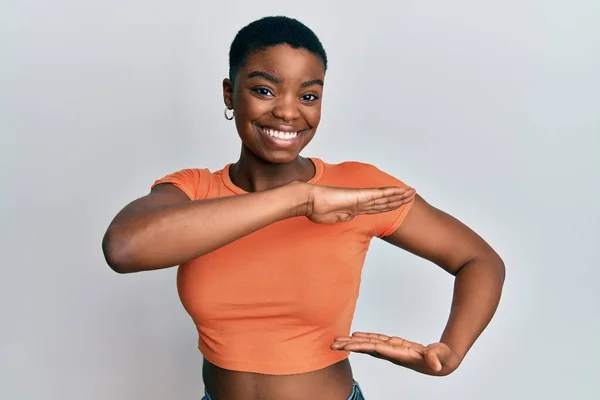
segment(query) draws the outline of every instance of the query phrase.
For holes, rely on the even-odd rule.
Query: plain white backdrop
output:
[[[320,130],[304,154],[330,161],[355,160],[373,163],[417,188],[426,199],[473,227],[497,249],[508,266],[504,295],[495,319],[454,374],[443,379],[427,377],[368,356],[352,355],[355,374],[369,400],[418,399],[574,399],[599,399],[600,321],[600,211],[600,3],[596,0],[582,1],[514,0],[487,2],[471,0],[371,1],[357,5],[340,1],[227,1],[107,0],[102,2],[5,0],[0,3],[0,155],[2,272],[0,282],[0,399],[123,400],[200,399],[203,387],[194,326],[178,301],[175,284],[175,269],[121,276],[108,269],[101,254],[101,238],[112,217],[124,204],[146,193],[153,180],[183,167],[219,168],[238,157],[240,144],[232,123],[224,120],[221,81],[227,75],[227,49],[237,30],[257,17],[282,14],[295,17],[309,25],[320,37],[330,57]],[[367,259],[354,328],[401,336],[426,343],[438,340],[448,314],[452,291],[452,278],[429,263],[375,240]]]

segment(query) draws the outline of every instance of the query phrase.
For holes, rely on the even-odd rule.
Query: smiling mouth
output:
[[[293,131],[281,131],[274,129],[266,127],[258,126],[258,127],[265,135],[281,140],[290,140],[290,141],[295,139],[302,134],[309,130]]]

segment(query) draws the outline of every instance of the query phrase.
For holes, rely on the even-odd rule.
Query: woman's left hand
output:
[[[434,343],[427,346],[400,338],[374,333],[355,332],[350,337],[338,337],[330,347],[334,350],[347,351],[366,354],[389,361],[393,363],[428,375],[443,376],[448,375],[456,369],[462,361],[462,357],[447,344],[443,343]]]

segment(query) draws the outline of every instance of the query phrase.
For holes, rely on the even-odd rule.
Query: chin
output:
[[[296,149],[274,149],[266,147],[258,146],[254,148],[246,145],[244,145],[245,151],[249,153],[253,156],[268,164],[284,164],[291,163],[297,160],[301,153]],[[305,146],[302,146],[301,150]]]
[[[299,154],[294,154],[275,152],[271,152],[267,153],[264,153],[259,156],[259,158],[268,163],[275,164],[285,164],[293,162],[298,158]]]

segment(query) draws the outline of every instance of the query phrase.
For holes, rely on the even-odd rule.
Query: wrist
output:
[[[462,360],[466,355],[469,349],[469,346],[465,344],[461,344],[460,339],[459,341],[453,340],[450,338],[446,338],[442,337],[439,342],[447,346],[456,355]]]
[[[292,217],[309,216],[312,202],[312,194],[313,190],[312,185],[299,181],[295,181],[286,185],[290,198],[289,205],[290,203],[289,216]]]

